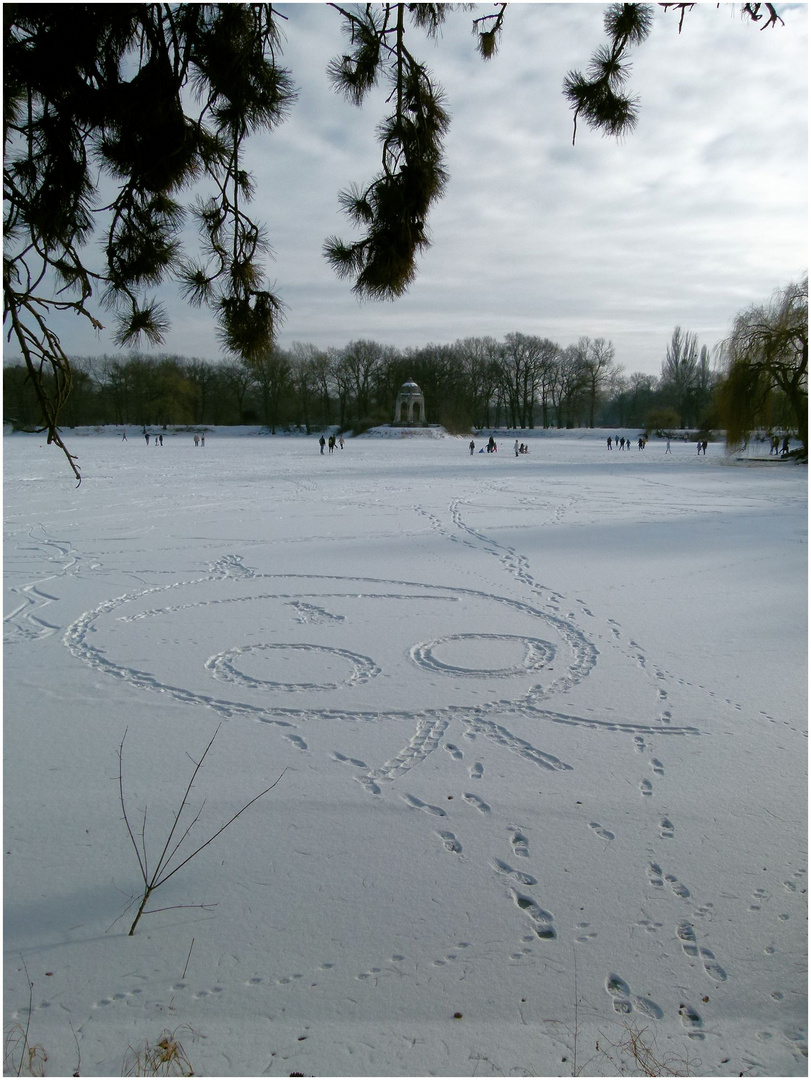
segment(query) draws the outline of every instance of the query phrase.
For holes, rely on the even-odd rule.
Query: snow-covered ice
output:
[[[174,1030],[198,1075],[600,1075],[634,1067],[620,1045],[636,1030],[662,1063],[700,1075],[806,1075],[807,468],[793,464],[744,462],[677,441],[608,452],[604,432],[522,433],[531,453],[516,459],[506,432],[496,454],[468,454],[468,438],[361,437],[323,456],[314,437],[264,437],[214,428],[199,449],[189,433],[168,434],[158,448],[134,430],[65,433],[85,476],[78,489],[60,453],[33,434],[4,437],[4,675],[5,1027],[46,1052],[46,1075],[121,1075],[134,1052]],[[119,805],[119,749],[123,736],[123,789],[134,830],[156,859],[193,766],[220,725],[190,798],[200,817],[183,847],[205,839],[278,776],[280,782],[155,893],[133,937],[128,935],[140,873]]]

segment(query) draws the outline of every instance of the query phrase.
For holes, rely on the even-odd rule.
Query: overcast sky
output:
[[[711,349],[725,336],[736,313],[807,273],[808,10],[805,4],[777,5],[786,25],[762,30],[740,17],[740,5],[697,4],[678,35],[678,15],[656,7],[653,33],[632,55],[631,89],[642,101],[638,129],[621,142],[604,138],[581,122],[572,147],[572,115],[561,92],[567,71],[586,68],[593,49],[603,41],[603,4],[510,4],[498,55],[487,64],[476,53],[471,20],[495,9],[489,4],[451,13],[439,42],[410,31],[410,50],[424,60],[446,92],[452,124],[445,146],[450,185],[428,222],[433,245],[420,261],[418,278],[406,296],[395,302],[357,302],[349,281],[337,279],[322,257],[323,240],[333,234],[350,241],[356,235],[339,210],[338,192],[352,183],[367,184],[380,167],[375,128],[387,109],[382,90],[359,109],[331,90],[325,71],[330,58],[344,51],[339,14],[322,3],[279,4],[286,17],[283,64],[292,72],[300,96],[284,126],[251,142],[248,164],[258,183],[253,214],[266,223],[274,254],[267,273],[287,309],[279,343],[309,342],[326,349],[363,337],[404,348],[517,331],[549,338],[564,346],[583,336],[609,338],[625,371],[658,374],[674,326],[694,332]],[[169,288],[161,294],[173,319],[173,330],[160,351],[213,359],[220,355],[212,321],[200,309],[189,310]],[[75,319],[61,329],[63,343],[73,355],[114,352],[109,333],[94,334]]]

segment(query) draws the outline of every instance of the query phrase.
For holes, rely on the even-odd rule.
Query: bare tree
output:
[[[695,420],[696,404],[696,394],[699,378],[699,353],[697,336],[676,326],[674,330],[662,364],[661,389],[678,413],[681,427],[689,426]]]
[[[468,409],[473,426],[483,428],[490,427],[490,409],[498,378],[499,359],[501,350],[498,342],[492,336],[481,338],[467,338],[458,343],[468,399]]]
[[[600,396],[608,384],[616,369],[614,362],[615,351],[612,343],[600,338],[593,340],[581,338],[577,346],[579,352],[581,370],[589,405],[589,416],[588,427],[594,428],[596,409]]]
[[[365,340],[357,340],[348,344],[343,351],[343,361],[342,366],[351,383],[354,392],[356,419],[362,419],[369,416],[376,373],[382,362],[385,351],[384,347],[376,342]]]
[[[536,336],[530,336],[519,333],[511,333],[506,336],[502,352],[500,368],[503,387],[512,427],[534,428],[534,406],[541,385],[545,362],[550,358],[549,342]]]
[[[262,406],[263,422],[274,435],[279,419],[282,399],[290,387],[291,364],[286,355],[274,346],[262,354],[244,362],[251,375],[253,383],[259,391]]]
[[[557,414],[557,424],[558,428],[575,426],[583,407],[587,381],[583,367],[583,354],[577,346],[568,346],[561,353],[555,372],[554,380],[551,389],[551,398]]]
[[[313,407],[317,405],[319,389],[319,378],[325,367],[326,354],[318,350],[314,345],[295,342],[288,351],[291,367],[291,380],[297,425],[305,427],[306,434],[310,434]]]
[[[237,362],[231,362],[223,365],[221,370],[224,386],[233,398],[236,405],[236,414],[240,424],[245,422],[245,398],[252,381],[252,375],[246,366]]]

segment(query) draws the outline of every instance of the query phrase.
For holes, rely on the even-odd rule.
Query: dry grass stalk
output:
[[[672,1054],[660,1055],[655,1039],[650,1033],[648,1028],[640,1028],[633,1024],[625,1023],[623,1027],[624,1034],[617,1043],[597,1044],[596,1049],[609,1060],[614,1070],[614,1075],[638,1075],[650,1077],[685,1077],[694,1076],[697,1063]]]
[[[4,1058],[3,1071],[4,1075],[43,1077],[47,1054],[40,1044],[31,1045],[28,1036],[28,1028],[17,1021],[6,1026],[4,1037]]]
[[[194,1039],[199,1036],[189,1027],[184,1025],[171,1031],[165,1029],[156,1043],[152,1044],[147,1040],[136,1049],[130,1047],[124,1061],[124,1075],[141,1077],[156,1076],[194,1076],[194,1071],[184,1048],[178,1037],[178,1032],[185,1031]]]

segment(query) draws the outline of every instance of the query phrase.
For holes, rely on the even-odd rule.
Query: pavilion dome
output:
[[[423,394],[419,386],[413,379],[409,378],[402,385],[396,398],[394,423],[410,425],[423,423],[425,418],[425,403]]]

